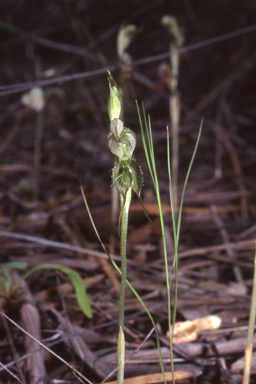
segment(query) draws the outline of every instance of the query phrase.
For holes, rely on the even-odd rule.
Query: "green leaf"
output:
[[[27,263],[16,261],[18,262],[11,262],[7,263],[2,266],[1,271],[3,275],[1,276],[0,277],[0,289],[4,291],[4,292],[8,294],[10,293],[11,285],[11,277],[9,271],[9,269],[24,269],[27,267]]]
[[[35,267],[31,269],[21,277],[19,281],[18,281],[13,289],[14,290],[17,288],[21,281],[22,281],[28,277],[28,276],[34,272],[39,271],[45,269],[52,269],[57,270],[69,276],[73,283],[77,298],[77,300],[81,308],[84,313],[88,318],[92,318],[92,312],[89,301],[87,295],[83,280],[77,272],[67,267],[56,264],[52,264],[48,263],[50,264],[42,264]]]
[[[10,262],[3,265],[2,268],[3,270],[8,269],[25,269],[27,267],[28,263],[15,261],[16,262]]]

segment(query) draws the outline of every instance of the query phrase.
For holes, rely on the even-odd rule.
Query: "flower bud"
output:
[[[133,25],[131,24],[121,28],[119,31],[117,41],[117,49],[119,58],[122,58],[126,49],[130,44],[137,31],[137,29],[135,25]]]
[[[161,21],[162,25],[166,26],[171,34],[174,36],[177,46],[180,47],[183,45],[184,39],[182,32],[177,21],[174,17],[166,15],[166,16],[163,17]]]
[[[121,110],[121,96],[113,80],[110,72],[108,72],[109,74],[109,82],[110,94],[107,105],[109,117],[111,122],[115,119],[119,119],[120,114]]]

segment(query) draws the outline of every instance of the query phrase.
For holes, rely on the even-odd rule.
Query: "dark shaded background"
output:
[[[248,183],[253,187],[255,164],[255,30],[245,32],[244,28],[253,26],[255,14],[255,2],[218,1],[213,3],[202,1],[152,1],[109,2],[93,1],[26,1],[1,3],[1,89],[1,140],[5,139],[15,120],[13,111],[17,111],[21,94],[41,80],[43,85],[47,84],[47,70],[53,70],[52,85],[44,87],[49,101],[44,117],[44,131],[42,141],[41,164],[55,166],[66,165],[74,168],[74,158],[80,155],[85,157],[78,140],[92,138],[95,149],[87,148],[86,162],[88,166],[86,170],[87,187],[90,191],[90,175],[98,175],[108,182],[113,160],[106,147],[105,137],[109,131],[106,104],[108,97],[108,87],[105,69],[117,66],[116,37],[120,26],[133,22],[140,30],[128,49],[134,61],[135,74],[125,101],[125,123],[139,133],[137,114],[133,98],[143,101],[152,120],[157,140],[161,145],[157,153],[161,164],[166,170],[165,127],[169,124],[169,97],[167,89],[158,88],[162,80],[157,73],[160,62],[168,61],[170,34],[159,22],[164,14],[174,14],[184,32],[186,52],[182,53],[179,80],[181,103],[180,173],[184,176],[193,148],[200,120],[204,118],[204,131],[201,141],[201,150],[196,159],[196,164],[205,167],[203,178],[212,178],[216,172],[216,131],[224,131],[233,142],[239,152],[238,156],[243,165],[243,174],[249,177]],[[15,162],[19,148],[25,149],[27,154],[35,149],[33,129],[28,120],[16,136],[19,147],[13,146],[6,152],[3,161]],[[225,149],[221,152],[219,162],[224,173],[230,171],[231,164]],[[99,155],[102,145],[106,150],[105,158]],[[226,33],[234,32],[237,36],[226,39]],[[223,40],[213,43],[212,39],[223,35]],[[82,78],[75,80],[69,76],[77,73]],[[234,183],[234,175],[228,175],[228,182]],[[119,73],[113,70],[113,75],[119,82]],[[163,60],[154,57],[160,54],[166,54]],[[141,158],[139,146],[136,157]],[[40,194],[51,194],[41,189]],[[93,75],[97,68],[101,74]],[[62,137],[66,132],[66,142]],[[72,149],[75,153],[68,152]]]

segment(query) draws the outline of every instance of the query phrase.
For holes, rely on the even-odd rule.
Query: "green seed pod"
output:
[[[109,117],[111,122],[115,119],[118,119],[120,115],[121,109],[121,96],[114,81],[110,72],[108,70],[109,75],[109,79],[108,77],[109,82],[110,94],[107,105]]]

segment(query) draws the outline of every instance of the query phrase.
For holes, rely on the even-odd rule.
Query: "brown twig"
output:
[[[17,301],[20,305],[20,313],[21,319],[23,323],[24,329],[31,335],[38,340],[40,340],[40,316],[36,307],[33,302],[32,296],[25,281],[22,281],[19,286],[15,292],[14,296]],[[44,362],[44,355],[42,350],[38,350],[38,344],[32,339],[25,334],[25,346],[26,350],[29,355],[27,359],[27,369],[29,373],[30,379],[30,384],[45,384],[46,372]],[[15,285],[20,278],[19,274],[15,271],[12,270],[11,273],[12,280],[12,284]]]
[[[3,324],[6,332],[7,338],[11,348],[12,352],[17,368],[19,374],[21,379],[20,382],[24,384],[26,384],[26,382],[24,374],[23,374],[20,362],[18,358],[18,356],[13,340],[13,338],[6,319],[3,316]],[[0,310],[3,311],[3,308],[1,300],[0,303]]]
[[[69,320],[65,319],[57,310],[48,305],[44,303],[40,303],[41,307],[45,309],[52,312],[59,322],[59,328],[63,332],[68,336],[64,338],[64,342],[66,343],[69,348],[71,347],[79,358],[98,375],[102,378],[109,374],[111,368],[107,363],[103,361],[94,353],[90,349],[79,333],[81,330],[80,328],[76,326],[71,324]]]
[[[9,134],[6,139],[3,143],[0,148],[0,155],[6,150],[11,142],[15,136],[17,132],[21,121],[24,115],[25,115],[27,111],[28,110],[24,109],[20,112],[19,112],[16,118],[15,123],[13,128]]]

